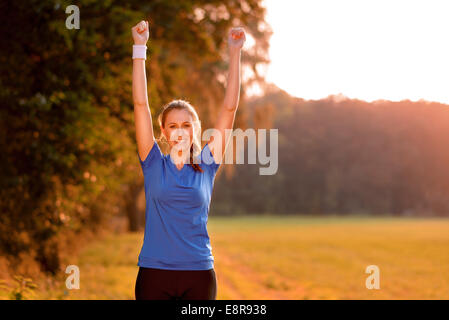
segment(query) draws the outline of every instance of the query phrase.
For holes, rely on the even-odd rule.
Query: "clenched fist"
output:
[[[234,27],[229,31],[228,36],[228,40],[229,48],[232,50],[238,50],[242,48],[245,41],[246,41],[246,37],[244,29],[241,27]]]
[[[149,25],[148,21],[141,20],[143,21],[140,22],[131,29],[134,42],[135,45],[145,45],[147,42],[149,38]]]

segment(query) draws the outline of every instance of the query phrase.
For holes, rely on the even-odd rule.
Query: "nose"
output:
[[[189,137],[189,132],[187,130],[183,129],[180,128],[173,131],[171,135],[172,140],[176,140],[176,136],[178,140],[188,139]]]

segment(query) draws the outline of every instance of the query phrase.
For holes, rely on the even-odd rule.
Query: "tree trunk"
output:
[[[126,197],[126,203],[125,207],[128,220],[128,229],[133,232],[143,230],[144,215],[144,211],[141,210],[138,205],[138,201],[139,195],[142,190],[143,186],[142,184],[134,184],[128,186],[128,193]]]

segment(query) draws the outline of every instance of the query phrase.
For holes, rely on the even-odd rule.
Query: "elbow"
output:
[[[237,110],[238,106],[238,104],[234,104],[236,105],[224,105],[224,109],[227,111],[231,112],[235,112]]]
[[[146,102],[134,101],[133,103],[135,108],[143,108],[147,106],[148,104]]]
[[[234,113],[237,109],[239,104],[239,97],[237,96],[235,97],[231,97],[233,98],[226,97],[223,103],[224,108],[228,111],[233,111]]]

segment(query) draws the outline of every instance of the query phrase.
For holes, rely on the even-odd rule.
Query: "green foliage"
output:
[[[16,274],[13,278],[14,282],[14,285],[9,285],[5,280],[0,280],[0,289],[9,292],[9,298],[12,300],[24,300],[31,297],[35,296],[35,291],[38,287],[36,283],[30,278],[26,278]]]

